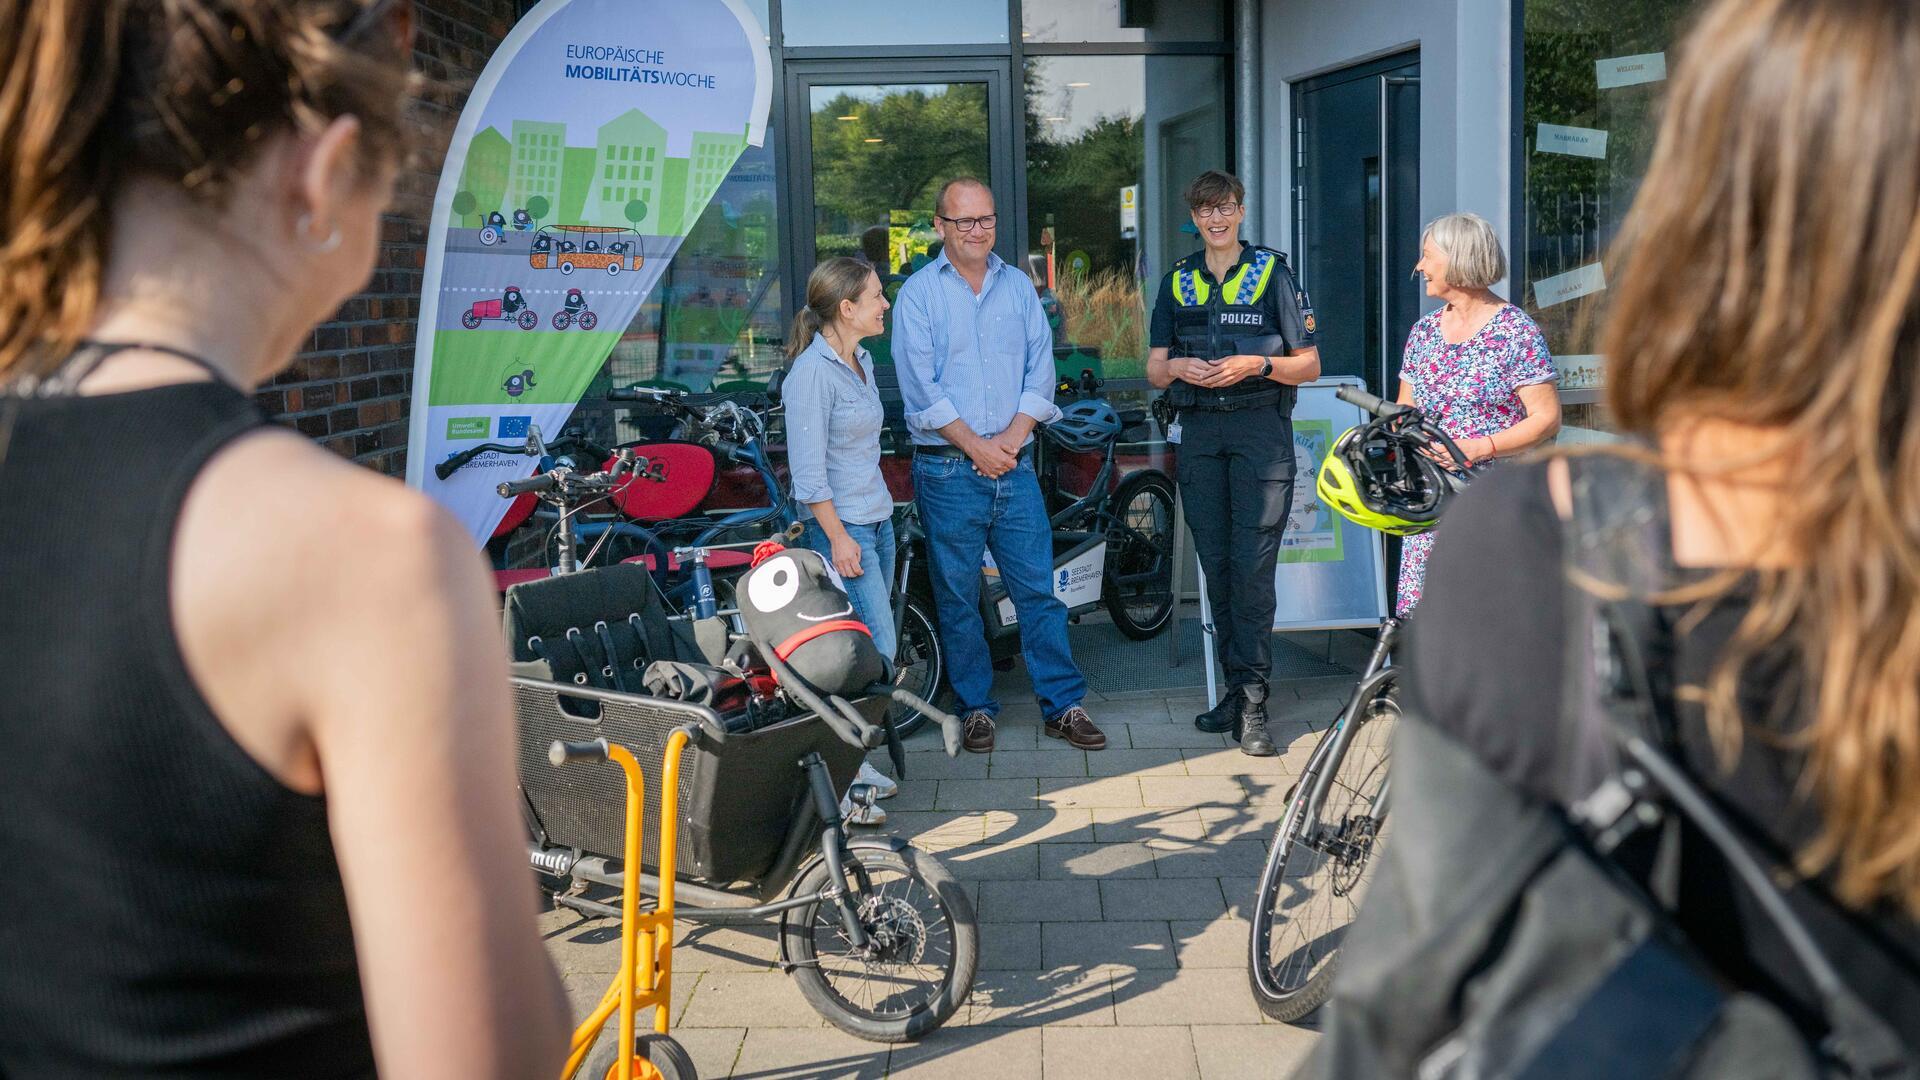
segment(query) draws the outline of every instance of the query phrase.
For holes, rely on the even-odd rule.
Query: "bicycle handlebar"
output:
[[[1416,408],[1396,402],[1390,402],[1358,388],[1343,385],[1336,390],[1336,398],[1356,406],[1380,420],[1411,415],[1414,429],[1438,445],[1451,459],[1458,471],[1465,472],[1471,467],[1464,454],[1452,438],[1441,428],[1424,417]]]
[[[605,398],[610,401],[665,401],[680,396],[678,392],[662,387],[648,387],[635,386],[624,388],[616,388],[609,391]]]
[[[1356,387],[1342,386],[1336,390],[1336,397],[1340,400],[1358,407],[1376,418],[1384,419],[1411,411],[1410,407],[1396,402],[1390,402]]]
[[[605,738],[598,738],[593,740],[572,742],[557,739],[549,745],[547,757],[551,765],[558,768],[572,761],[587,760],[606,760],[609,755],[609,744]]]
[[[556,484],[556,472],[547,472],[533,475],[522,480],[503,482],[498,485],[496,489],[501,498],[511,498],[528,493],[550,490]]]
[[[531,453],[525,445],[509,445],[494,443],[484,443],[459,452],[434,467],[435,474],[441,480],[446,480],[456,471],[469,463],[483,453],[492,452],[525,456]]]

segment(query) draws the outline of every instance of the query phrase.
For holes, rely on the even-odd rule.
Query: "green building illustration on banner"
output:
[[[563,152],[565,148],[566,125],[558,123],[516,120],[512,126],[512,179],[505,204],[497,208],[509,219],[514,209],[528,208],[536,197],[545,199],[549,206],[557,204],[561,187]],[[483,202],[479,205],[483,212],[494,209]]]
[[[651,225],[661,186],[667,137],[665,129],[634,108],[600,127],[597,134],[598,175],[589,196],[588,218],[591,223],[606,225],[622,224],[657,232]]]
[[[460,190],[472,196],[473,204],[467,215],[478,214],[482,219],[487,212],[502,205],[507,193],[513,162],[513,148],[510,142],[497,131],[490,128],[476,136],[469,148],[460,181]],[[457,224],[470,227],[479,224],[473,220],[460,220]]]
[[[537,224],[587,224],[633,228],[648,235],[682,236],[727,177],[746,144],[745,133],[693,132],[687,157],[667,156],[667,131],[639,109],[631,109],[598,128],[593,146],[568,146],[565,123],[516,119],[511,126],[511,138],[490,127],[479,131],[468,146],[459,189],[472,200],[461,199],[448,224],[461,228],[477,228],[496,211],[510,222],[516,210],[545,207],[545,214],[533,214]]]

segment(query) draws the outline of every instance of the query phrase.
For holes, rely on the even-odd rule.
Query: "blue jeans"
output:
[[[871,630],[876,648],[891,662],[896,654],[896,628],[894,624],[892,601],[892,581],[897,566],[895,532],[890,518],[871,524],[842,524],[860,547],[862,575],[842,580],[856,615]],[[808,519],[801,543],[832,563],[831,541],[816,520]]]
[[[980,606],[983,551],[990,551],[1018,615],[1022,650],[1039,704],[1049,720],[1082,701],[1088,687],[1069,650],[1066,607],[1052,593],[1053,553],[1052,529],[1029,456],[997,481],[977,474],[967,459],[915,455],[913,474],[921,521],[927,533],[930,571],[950,681],[961,713],[978,710],[997,715],[1000,706],[991,696],[993,674]]]

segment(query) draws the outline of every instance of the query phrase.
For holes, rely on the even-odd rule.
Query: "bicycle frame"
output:
[[[1399,619],[1390,617],[1383,621],[1375,647],[1350,700],[1327,737],[1315,748],[1302,775],[1307,793],[1297,834],[1317,840],[1321,825],[1318,814],[1330,791],[1335,771],[1324,767],[1328,761],[1341,761],[1359,725],[1355,721],[1361,711],[1386,688],[1398,681],[1402,669],[1388,661],[1403,625]],[[1378,818],[1389,805],[1391,778],[1390,773],[1368,806],[1369,816]]]

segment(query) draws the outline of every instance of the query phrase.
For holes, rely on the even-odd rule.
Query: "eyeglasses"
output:
[[[1213,206],[1206,206],[1195,209],[1193,213],[1201,219],[1210,219],[1216,216],[1223,217],[1230,217],[1238,213],[1242,209],[1239,204],[1230,203]]]
[[[350,44],[375,27],[384,25],[397,45],[404,51],[412,51],[415,38],[414,0],[372,0],[334,37],[340,44]]]
[[[986,230],[993,230],[997,223],[997,214],[977,217],[954,218],[936,214],[937,218],[948,222],[961,232],[972,232],[977,226]]]

